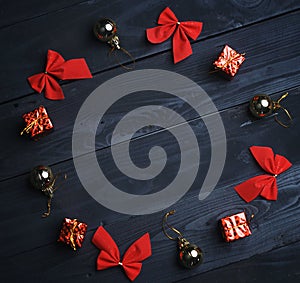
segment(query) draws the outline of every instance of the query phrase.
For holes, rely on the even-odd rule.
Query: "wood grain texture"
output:
[[[0,262],[0,282],[129,282],[120,267],[96,272],[95,263],[99,250],[92,245],[91,238],[99,225],[103,225],[117,242],[122,256],[131,243],[146,232],[150,232],[153,255],[143,263],[142,271],[135,282],[257,282],[295,282],[299,280],[298,257],[300,245],[299,206],[299,179],[300,167],[299,134],[300,81],[299,54],[300,4],[298,0],[284,1],[275,0],[187,1],[156,0],[132,1],[111,0],[78,1],[40,1],[30,0],[23,3],[0,1],[0,29],[2,65],[0,76],[0,125],[2,132],[0,174],[0,223],[4,232],[0,234],[1,247]],[[109,16],[117,21],[122,45],[137,58],[136,69],[141,70],[149,68],[173,71],[190,78],[204,89],[217,107],[218,112],[206,113],[201,118],[195,110],[200,105],[193,105],[194,109],[178,98],[167,93],[148,91],[131,94],[117,102],[105,115],[98,128],[96,137],[97,159],[107,179],[101,181],[101,189],[108,190],[108,181],[124,192],[142,195],[158,192],[173,180],[178,171],[181,153],[176,139],[169,130],[149,125],[136,132],[130,144],[130,155],[134,164],[142,168],[150,164],[149,151],[155,146],[161,146],[167,154],[166,166],[160,175],[150,180],[142,181],[127,177],[117,167],[112,157],[112,151],[123,141],[129,140],[129,133],[124,130],[113,145],[111,139],[115,125],[128,112],[140,106],[151,104],[171,108],[187,121],[178,125],[173,116],[168,117],[179,131],[181,139],[187,138],[186,125],[190,126],[195,134],[201,155],[200,165],[191,164],[182,171],[187,172],[196,166],[198,173],[192,186],[182,198],[168,209],[148,215],[135,216],[118,213],[98,204],[82,186],[75,170],[72,154],[72,134],[75,118],[83,102],[96,87],[110,79],[125,72],[107,53],[109,48],[94,39],[91,30],[95,20],[102,16]],[[94,79],[60,82],[66,97],[65,101],[50,101],[32,91],[26,81],[26,77],[43,70],[46,51],[50,48],[58,51],[67,59],[85,57],[91,69]],[[291,168],[277,177],[279,194],[276,203],[259,197],[247,205],[233,190],[234,186],[249,178],[263,173],[247,149],[253,145],[271,146],[276,153],[286,156],[293,164]],[[145,29],[156,25],[157,17],[165,6],[170,6],[180,20],[197,20],[205,22],[203,32],[197,40],[192,42],[193,56],[177,64],[172,64],[171,40],[152,46],[145,38]],[[225,166],[217,186],[205,200],[199,201],[198,196],[210,164],[212,151],[207,129],[203,119],[207,115],[213,117],[220,114],[226,131],[227,147]],[[195,270],[181,269],[177,261],[176,243],[167,239],[162,232],[161,223],[163,213],[172,208],[176,209],[176,214],[170,218],[170,223],[180,230],[188,240],[200,246],[204,252],[204,263]],[[287,130],[274,122],[274,116],[261,120],[254,120],[248,110],[248,102],[254,94],[265,93],[276,99],[286,91],[290,94],[282,103],[293,115],[293,125]],[[46,207],[46,197],[31,187],[28,180],[28,172],[37,164],[49,164],[55,173],[60,173],[54,198],[51,216],[47,219],[40,218]],[[37,142],[18,136],[23,125],[21,116],[41,104],[45,105],[55,125],[55,131]],[[251,222],[252,236],[229,244],[224,242],[217,226],[218,219],[243,210],[256,216]],[[227,81],[217,74],[209,74],[212,63],[225,43],[246,54],[246,59],[237,76],[231,81]],[[88,224],[88,231],[83,247],[76,252],[56,241],[64,217],[76,218]],[[193,147],[187,139],[186,154],[193,154]],[[141,115],[151,118],[159,115],[155,110]],[[91,180],[98,178],[86,164]],[[120,151],[119,156],[124,159],[125,153]],[[89,134],[90,126],[83,130]],[[93,123],[93,117],[85,117]],[[87,152],[93,150],[86,146]],[[68,179],[61,177],[66,173]]]
[[[300,241],[292,244],[276,249],[268,253],[258,255],[238,263],[229,265],[219,269],[190,278],[186,278],[181,281],[176,281],[179,282],[189,283],[200,282],[213,282],[217,283],[222,282],[243,282],[247,283],[254,282],[269,282],[271,278],[273,282],[299,282],[299,260],[294,261],[292,260],[300,254]]]
[[[190,241],[198,243],[205,252],[205,262],[199,269],[190,271],[188,276],[192,276],[274,249],[299,240],[299,231],[297,223],[299,216],[299,152],[294,141],[298,136],[299,123],[295,123],[291,129],[284,129],[271,119],[261,120],[240,128],[249,118],[246,110],[247,104],[224,110],[222,116],[225,125],[231,125],[230,131],[227,135],[228,150],[225,168],[219,184],[212,194],[204,201],[200,202],[197,196],[211,156],[207,153],[209,145],[203,138],[205,134],[198,130],[202,128],[200,119],[191,123],[195,130],[203,153],[200,170],[194,184],[187,195],[173,206],[177,211],[171,223],[180,229]],[[38,192],[33,191],[27,182],[28,176],[24,175],[2,183],[2,200],[12,205],[1,208],[1,215],[7,215],[1,222],[11,233],[1,235],[2,242],[12,243],[3,247],[2,254],[9,258],[12,265],[6,266],[7,270],[12,270],[27,258],[35,258],[35,262],[23,263],[22,268],[27,271],[43,269],[42,273],[36,271],[33,277],[28,274],[28,280],[40,280],[45,277],[56,279],[49,274],[54,270],[63,281],[100,280],[106,282],[115,282],[116,278],[121,282],[127,280],[120,271],[110,270],[96,273],[92,267],[97,253],[89,241],[98,225],[104,225],[113,235],[123,252],[133,240],[146,231],[150,231],[154,255],[145,264],[137,282],[158,282],[168,282],[185,278],[188,271],[178,268],[176,261],[176,244],[166,238],[161,231],[161,221],[162,213],[136,217],[114,213],[104,208],[89,197],[80,185],[75,175],[72,160],[53,166],[54,170],[67,173],[68,179],[62,182],[61,189],[57,191],[51,217],[46,220],[39,218],[45,206],[46,199]],[[275,152],[287,156],[293,164],[292,168],[278,177],[279,197],[275,203],[259,198],[247,205],[233,190],[233,186],[246,179],[262,173],[246,148],[256,143],[258,138],[261,145],[273,146]],[[62,215],[81,219],[89,224],[88,235],[84,246],[77,255],[81,260],[75,260],[73,253],[55,242],[61,221]],[[245,209],[248,215],[255,213],[255,217],[251,224],[253,232],[252,237],[230,244],[224,243],[217,228],[217,220],[225,216]],[[119,175],[110,159],[110,148],[99,151],[100,159],[114,178],[115,184],[132,192],[150,193],[161,188],[161,183],[150,181],[143,184],[133,183],[127,184],[128,178]],[[145,156],[145,149],[154,145],[165,143],[167,152],[175,146],[166,131],[152,135],[153,139],[146,137],[133,141],[133,148],[137,148],[133,153],[137,161],[139,156]],[[292,114],[299,106],[299,89],[290,92],[291,110]],[[173,158],[169,164],[171,172],[166,172],[164,179],[169,181],[175,163],[178,163],[178,158]],[[42,231],[47,229],[47,233],[34,234],[30,237],[19,237],[20,228],[25,235],[30,234],[32,230]],[[168,273],[154,272],[160,270],[161,262],[165,263]],[[277,140],[283,135],[288,133],[291,139]],[[258,127],[262,129],[261,136],[253,134]],[[23,203],[23,212],[18,209],[19,203]],[[283,220],[286,225],[282,227]],[[19,277],[20,273],[14,275]]]
[[[300,78],[299,68],[296,67],[299,60],[294,54],[300,53],[300,47],[294,39],[300,27],[299,12],[297,12],[237,31],[232,32],[231,35],[223,35],[194,45],[194,56],[198,56],[199,60],[187,61],[173,67],[171,62],[166,54],[161,54],[151,59],[151,68],[164,69],[170,69],[195,81],[208,93],[219,111],[250,100],[253,95],[259,93],[266,93],[270,95],[277,92],[276,97],[282,92],[297,85]],[[63,87],[66,97],[64,101],[59,102],[46,100],[41,96],[35,94],[16,101],[0,105],[2,116],[0,123],[1,127],[6,133],[7,139],[2,141],[2,145],[7,150],[2,154],[3,161],[0,166],[0,180],[28,172],[35,164],[47,162],[49,165],[71,158],[71,140],[74,122],[77,114],[83,102],[92,91],[102,83],[111,78],[124,72],[121,68],[97,75],[91,80],[76,81]],[[110,145],[110,138],[117,121],[131,109],[149,103],[149,102],[165,106],[175,110],[187,120],[194,119],[198,117],[194,110],[186,107],[184,103],[178,99],[161,94],[139,94],[124,101],[105,116],[104,123],[100,125],[96,140],[96,148],[100,149]],[[234,80],[228,82],[216,74],[209,74],[208,72],[214,59],[225,42],[233,42],[233,46],[239,45],[240,49],[247,51],[247,58],[238,75]],[[18,136],[23,124],[21,116],[41,104],[45,104],[57,130],[46,138],[35,143]],[[148,60],[136,63],[138,71],[149,67]],[[252,36],[261,32],[270,34],[268,38],[259,37],[254,44]],[[295,22],[282,33],[277,32],[286,22]],[[40,154],[32,160],[32,152],[33,148]],[[155,129],[149,128],[139,134],[141,135],[151,132]],[[23,161],[18,167],[14,165],[21,156]],[[273,46],[273,53],[265,46]],[[51,157],[45,152],[52,152]]]
[[[19,24],[21,22],[30,20],[34,18],[40,17],[58,10],[62,10],[70,7],[77,4],[77,5],[84,1],[77,0],[49,1],[44,0],[20,1],[16,2],[5,0],[0,1],[1,8],[0,29],[11,26],[15,24]]]
[[[170,6],[182,20],[196,20],[205,22],[205,26],[199,38],[200,42],[209,37],[232,30],[237,29],[254,22],[263,20],[276,15],[300,8],[299,1],[268,1],[268,0],[256,2],[257,6],[249,7],[243,5],[243,1],[228,1],[225,6],[221,0],[215,1],[190,1],[188,6],[184,0],[173,1],[169,0],[162,2],[150,0],[144,1],[132,0],[129,9],[127,3],[119,0],[109,1],[85,1],[80,5],[75,5],[67,9],[62,9],[0,30],[1,48],[3,56],[2,64],[7,67],[0,72],[1,102],[21,97],[33,92],[26,81],[27,77],[44,70],[45,58],[48,49],[53,49],[60,52],[67,59],[79,57],[85,57],[89,66],[94,74],[117,65],[113,59],[107,56],[109,47],[98,42],[92,34],[92,27],[98,18],[104,16],[115,19],[119,27],[119,33],[122,45],[131,52],[134,57],[138,60],[167,50],[166,57],[167,62],[172,61],[170,49],[171,45],[170,40],[158,45],[152,45],[145,39],[145,29],[156,25],[157,18],[165,6]],[[191,56],[185,63],[194,61]],[[121,58],[122,62],[129,61],[128,58]],[[219,46],[225,42],[218,41]],[[235,38],[239,43],[239,38]]]

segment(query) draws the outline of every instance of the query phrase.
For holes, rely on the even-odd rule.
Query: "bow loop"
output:
[[[284,157],[277,154],[275,156],[273,150],[269,147],[251,146],[250,150],[252,154],[260,166],[267,172],[274,175],[278,175],[290,168],[292,164]]]
[[[45,71],[50,74],[60,79],[62,79],[61,76],[63,73],[64,69],[63,65],[65,62],[64,58],[57,52],[52,50],[48,50],[47,57],[47,61]]]
[[[283,172],[290,168],[292,164],[284,157],[280,155],[274,155],[273,151],[270,147],[251,146],[250,150],[252,154],[258,163],[269,175],[260,175],[252,178],[240,184],[235,187],[235,191],[247,202],[249,202],[256,198],[259,195],[269,200],[277,200],[278,191],[276,177]]]
[[[142,266],[141,262],[152,255],[150,237],[148,233],[145,234],[130,246],[125,253],[122,261],[120,261],[120,257],[119,250],[116,244],[112,238],[106,230],[101,226],[100,226],[95,233],[92,239],[93,244],[101,250],[99,255],[97,259],[97,270],[103,270],[115,266],[121,265],[129,279],[132,281],[138,276],[141,270]]]
[[[172,41],[173,45],[173,56],[175,64],[180,61],[186,58],[192,54],[192,49],[188,37],[194,40],[200,35],[202,28],[202,22],[189,21],[185,22],[180,22],[175,15],[171,9],[167,6],[162,12],[159,17],[158,22],[159,26],[152,28],[148,28],[146,31],[147,38],[150,42],[155,44],[163,42],[166,40],[174,33],[174,36]]]
[[[166,7],[161,13],[158,19],[158,24],[162,25],[171,24],[177,24],[178,22],[178,20],[173,11],[168,7]]]
[[[181,22],[179,28],[180,29],[189,37],[194,40],[196,40],[200,33],[201,33],[203,24],[201,23],[203,22],[188,21],[186,22]]]
[[[152,43],[156,44],[161,43],[168,39],[174,32],[176,28],[176,25],[172,24],[167,24],[169,25],[160,26],[152,28],[147,29],[146,31],[148,40]]]
[[[58,53],[52,50],[48,50],[46,67],[44,73],[41,73],[28,77],[28,81],[32,88],[39,93],[40,93],[44,90],[46,98],[52,100],[60,100],[64,99],[64,95],[62,90],[59,84],[54,77],[62,80],[71,79],[79,79],[92,78],[92,76],[86,62],[83,58],[69,60],[65,61],[63,57]]]

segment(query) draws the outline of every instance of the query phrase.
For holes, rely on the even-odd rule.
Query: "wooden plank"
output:
[[[137,60],[160,52],[167,51],[164,55],[163,60],[176,71],[178,66],[172,66],[172,61],[170,48],[172,44],[170,40],[158,45],[151,45],[145,38],[145,29],[154,26],[158,16],[165,6],[169,5],[182,20],[198,20],[204,22],[204,29],[199,39],[202,43],[206,39],[266,19],[294,10],[298,9],[300,4],[297,0],[283,2],[278,0],[271,1],[265,0],[257,1],[252,5],[247,1],[232,1],[225,4],[221,0],[215,1],[209,4],[205,1],[193,1],[187,5],[185,0],[178,0],[175,5],[171,0],[165,1],[163,6],[160,2],[149,0],[141,2],[137,0],[131,1],[130,7],[122,0],[108,1],[87,1],[79,5],[74,5],[67,9],[62,9],[0,30],[1,44],[1,54],[5,54],[2,59],[3,69],[0,74],[1,102],[3,102],[22,97],[33,92],[26,81],[27,77],[44,70],[45,58],[48,49],[53,49],[58,51],[67,59],[79,57],[85,57],[91,70],[95,74],[109,68],[117,66],[114,60],[107,56],[109,48],[104,44],[99,43],[94,37],[91,32],[93,24],[99,17],[106,16],[117,20],[122,45],[131,52]],[[187,66],[198,60],[197,54],[203,58],[207,58],[203,52],[202,44],[197,48],[193,43],[194,56],[177,65],[181,66]],[[243,46],[239,37],[230,41],[243,51]],[[230,37],[225,36],[223,43],[220,39],[216,42],[218,53],[222,44],[229,41]],[[279,33],[285,33],[287,29],[293,29],[293,24],[284,28],[278,27]],[[276,34],[276,44],[277,48],[284,46],[283,41],[279,41]],[[252,40],[245,50],[252,46],[255,41]],[[120,62],[128,62],[128,58],[121,58]],[[258,33],[254,33],[248,40],[253,38]],[[213,56],[216,56],[215,49]]]
[[[193,80],[207,91],[219,111],[250,100],[253,95],[259,93],[275,94],[276,99],[283,92],[290,88],[297,86],[300,79],[299,69],[290,66],[297,66],[299,59],[294,55],[300,53],[300,47],[294,39],[300,27],[299,12],[297,12],[257,25],[233,32],[229,35],[225,35],[199,43],[194,46],[195,53],[201,52],[201,58],[173,67],[165,53],[137,63],[137,69],[141,70],[149,67],[150,59],[152,68],[172,70]],[[16,101],[1,105],[0,110],[2,114],[1,128],[6,134],[6,138],[1,140],[2,146],[7,149],[3,154],[3,161],[0,166],[0,180],[26,173],[38,163],[53,164],[71,158],[71,139],[75,117],[83,102],[92,91],[102,83],[115,76],[123,73],[123,69],[119,68],[98,75],[92,80],[77,81],[63,86],[67,98],[62,102],[47,101],[41,96],[33,95]],[[173,108],[187,120],[198,118],[193,109],[189,110],[183,102],[177,99],[172,99],[166,94],[142,93],[134,97],[130,96],[119,108],[107,113],[105,120],[96,139],[98,150],[110,145],[110,138],[116,122],[131,109],[149,102]],[[208,74],[211,63],[221,47],[219,43],[232,42],[233,46],[238,45],[249,54],[237,77],[229,82],[216,75]],[[41,104],[45,103],[57,130],[38,142],[33,142],[17,136],[23,124],[21,116]],[[257,36],[254,44],[252,36],[261,32],[270,34],[267,38]],[[278,30],[288,22],[295,22],[285,29],[285,33],[278,33]],[[141,135],[152,132],[154,128],[144,129]],[[21,156],[23,163],[15,166]],[[40,152],[33,159],[32,152]],[[291,104],[287,101],[283,103],[288,106]],[[273,51],[269,52],[272,45]]]
[[[300,252],[300,241],[292,244],[273,250],[267,253],[258,255],[246,260],[217,269],[194,277],[184,279],[176,282],[192,283],[195,282],[213,282],[217,283],[226,282],[243,282],[247,283],[254,282],[298,282],[300,278],[299,275],[299,260],[293,260]]]
[[[2,0],[1,3],[0,29],[12,25],[16,24],[23,21],[29,20],[33,18],[39,17],[44,15],[55,11],[72,7],[74,5],[82,3],[83,1],[76,0],[48,1],[41,1],[36,0],[26,1],[21,1],[15,2],[6,0]]]
[[[274,203],[260,199],[256,200],[249,204],[242,202],[232,191],[224,187],[215,191],[211,197],[201,204],[195,197],[188,197],[174,205],[178,212],[173,218],[171,223],[180,230],[190,241],[199,245],[204,251],[205,261],[200,267],[190,271],[180,268],[176,260],[176,243],[169,240],[164,236],[161,230],[161,220],[162,214],[153,214],[149,216],[133,217],[124,221],[120,221],[105,226],[118,244],[122,255],[130,244],[148,230],[151,236],[153,256],[144,262],[142,271],[136,282],[167,282],[174,281],[197,275],[231,263],[239,261],[300,240],[299,235],[300,230],[297,222],[299,217],[298,198],[299,185],[287,183],[280,188],[278,201]],[[8,257],[1,265],[1,269],[5,268],[6,272],[1,273],[5,277],[7,273],[12,278],[18,278],[25,273],[26,280],[39,280],[43,278],[51,280],[62,280],[66,282],[79,282],[88,278],[91,282],[126,282],[126,278],[121,270],[114,268],[104,271],[95,271],[95,262],[98,251],[90,242],[94,231],[89,231],[83,248],[75,253],[71,250],[56,243],[53,237],[52,243]],[[224,243],[217,228],[217,220],[227,214],[239,211],[245,209],[248,214],[257,213],[251,224],[253,233],[250,237],[230,244]],[[37,230],[39,234],[48,233],[54,236],[54,231],[45,227],[45,230]],[[27,237],[23,236],[19,241],[24,242]],[[299,162],[297,173],[293,170],[292,174],[299,173]],[[38,234],[30,237],[39,238]],[[99,214],[98,221],[102,218]],[[282,226],[283,220],[286,224]],[[164,269],[160,268],[164,264]]]
[[[245,109],[247,104],[243,104],[234,108],[226,109],[221,113],[225,127],[231,125],[231,130],[227,132],[228,151],[225,167],[220,181],[217,187],[210,197],[203,202],[199,202],[198,195],[210,162],[210,143],[200,118],[191,123],[198,140],[201,153],[201,163],[197,177],[187,196],[178,202],[175,207],[180,211],[185,211],[173,224],[190,226],[193,218],[202,223],[209,223],[204,227],[196,226],[195,230],[205,231],[201,237],[204,247],[207,243],[210,248],[214,248],[215,244],[214,240],[209,238],[210,234],[215,240],[215,223],[218,216],[245,208],[249,213],[260,214],[256,218],[259,224],[258,239],[264,238],[265,229],[275,234],[288,230],[289,225],[296,225],[293,221],[297,219],[297,212],[293,213],[298,186],[298,178],[300,167],[298,145],[293,142],[299,138],[299,116],[295,115],[295,123],[292,128],[286,129],[281,127],[271,119],[257,122],[243,126],[249,117]],[[52,215],[47,220],[39,218],[46,206],[46,198],[39,192],[35,192],[28,183],[27,175],[1,182],[1,200],[3,204],[0,208],[1,215],[6,215],[0,222],[10,233],[1,235],[1,241],[11,243],[2,248],[2,255],[11,256],[31,250],[37,247],[53,243],[63,216],[83,218],[89,224],[89,231],[93,231],[100,223],[113,225],[116,230],[120,222],[125,223],[129,220],[144,221],[147,225],[138,224],[141,230],[152,225],[160,232],[160,212],[153,215],[133,218],[129,216],[111,212],[100,205],[90,197],[79,182],[72,160],[53,166],[54,172],[66,173],[68,177],[66,181],[59,181],[59,189],[55,196]],[[163,145],[167,152],[172,153],[167,170],[161,179],[140,182],[129,179],[120,173],[111,159],[111,148],[98,151],[98,157],[105,173],[111,173],[106,177],[116,186],[125,191],[138,194],[148,194],[161,190],[167,182],[171,182],[175,170],[178,165],[180,156],[172,151],[177,149],[176,143],[166,131],[138,139],[132,142],[134,159],[141,167],[150,147],[158,145]],[[294,164],[291,169],[278,178],[278,184],[280,193],[279,200],[275,203],[259,199],[247,205],[237,195],[231,188],[236,184],[262,172],[247,150],[250,145],[261,145],[272,146],[275,152],[284,155]],[[253,254],[262,249],[266,251],[281,243],[278,238],[269,236],[274,240],[267,243],[258,241],[251,251]],[[291,112],[295,114],[300,102],[297,98],[300,89],[290,92]],[[20,228],[25,235],[30,235],[33,230],[41,231],[36,236],[19,238]],[[292,239],[298,237],[297,228],[285,233]],[[284,228],[278,224],[287,216],[290,220]],[[186,133],[182,124],[180,133],[185,137]],[[238,252],[232,260],[241,260]],[[122,234],[119,239],[128,237]],[[267,246],[261,248],[262,242]],[[107,184],[103,183],[104,189]]]

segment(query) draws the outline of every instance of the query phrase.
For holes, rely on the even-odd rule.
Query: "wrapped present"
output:
[[[46,134],[53,129],[53,125],[50,119],[44,106],[39,106],[39,107],[35,109],[31,112],[27,113],[22,116],[26,124],[26,126],[21,133],[22,136],[25,133],[30,134],[31,138],[34,138],[35,140],[39,137]]]
[[[225,218],[220,219],[220,224],[222,232],[223,237],[226,242],[230,242],[251,235],[251,231],[249,225],[249,223],[244,212],[240,212],[242,213],[235,214],[231,216],[223,217]]]
[[[221,53],[218,58],[213,64],[214,65],[216,70],[219,70],[226,75],[227,78],[232,78],[235,76],[241,65],[244,61],[245,59],[244,54],[240,54],[238,53],[228,45],[225,45]]]
[[[65,218],[63,222],[58,241],[66,243],[66,244],[71,246],[74,250],[81,247],[84,240],[87,229],[87,224],[80,222],[76,219],[73,219]]]

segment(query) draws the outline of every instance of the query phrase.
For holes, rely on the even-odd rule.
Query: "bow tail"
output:
[[[44,73],[40,73],[35,75],[34,75],[27,78],[28,81],[30,85],[33,89],[39,93],[41,93],[43,90],[45,86],[46,82],[46,78]]]
[[[45,80],[45,91],[44,89],[45,96],[47,99],[54,100],[62,100],[65,98],[62,90],[60,85],[59,84],[53,77],[46,75]]]
[[[139,274],[140,274],[142,266],[142,263],[138,263],[137,261],[137,263],[123,264],[123,268],[128,278],[132,281],[134,281]]]
[[[103,270],[107,269],[111,267],[118,266],[119,264],[119,260],[116,260],[112,255],[105,251],[101,251],[97,258],[96,265],[97,270]]]
[[[249,202],[256,198],[259,194],[260,195],[264,188],[268,188],[266,186],[271,182],[273,181],[274,177],[269,175],[261,175],[252,178],[238,185],[234,188],[241,198],[247,202]]]
[[[265,185],[263,189],[260,194],[263,197],[269,200],[277,200],[278,190],[277,185],[276,178],[272,176],[272,180],[268,181],[270,182],[265,183]]]
[[[186,58],[192,54],[192,50],[191,45],[184,31],[179,26],[176,31],[173,38],[173,54],[174,62],[175,64],[181,61]]]
[[[59,78],[63,80],[70,79],[83,79],[92,78],[92,75],[86,62],[84,58],[80,58],[78,59],[73,59],[65,61],[63,65],[63,72],[59,75],[55,75]]]

